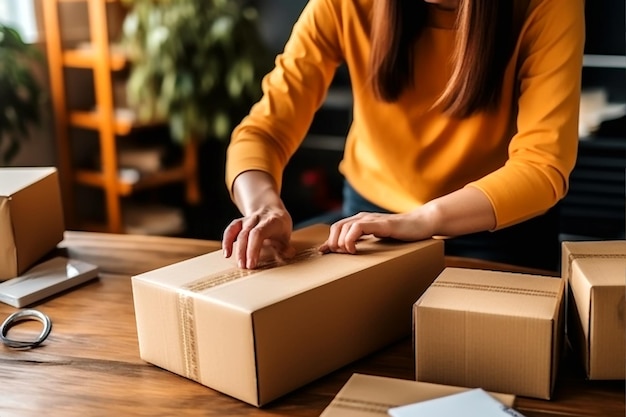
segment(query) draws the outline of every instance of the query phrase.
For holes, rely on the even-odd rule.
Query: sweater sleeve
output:
[[[342,49],[340,44],[338,16],[336,12],[337,0],[311,0],[307,4],[296,23],[282,53],[276,57],[274,69],[263,78],[262,84],[263,96],[252,108],[250,112],[233,131],[227,152],[226,173],[226,185],[232,194],[232,184],[236,177],[244,171],[253,170],[265,171],[271,175],[280,189],[282,182],[282,174],[285,166],[304,138],[315,113],[322,103],[337,68],[342,61]]]
[[[519,87],[517,130],[509,145],[508,160],[502,168],[470,184],[482,190],[492,202],[496,216],[498,229],[517,223],[544,212],[557,203],[567,193],[569,177],[576,160],[578,141],[578,124],[581,76],[584,41],[584,0],[532,0],[520,36],[517,80]]]

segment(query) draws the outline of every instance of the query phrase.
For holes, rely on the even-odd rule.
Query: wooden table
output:
[[[33,350],[17,351],[0,346],[0,416],[61,416],[318,416],[354,372],[414,380],[414,367],[411,340],[405,340],[343,368],[259,409],[142,361],[139,356],[130,281],[132,275],[218,249],[219,242],[186,239],[73,232],[66,232],[66,238],[59,246],[59,253],[98,264],[102,271],[100,278],[34,306],[50,316],[53,322],[53,332],[43,345]],[[594,382],[584,380],[581,367],[573,355],[565,355],[560,370],[554,400],[548,401],[518,397],[515,407],[527,416],[598,416],[609,417],[625,415],[625,382]],[[479,268],[538,272],[504,265],[449,257],[447,265]],[[15,338],[38,333],[40,326],[38,322],[25,322],[12,329],[10,335]],[[0,303],[0,321],[16,310]]]

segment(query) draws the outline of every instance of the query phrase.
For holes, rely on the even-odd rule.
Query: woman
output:
[[[345,62],[349,71],[354,99],[353,118],[340,168],[346,180],[345,214],[361,212],[334,223],[321,251],[356,253],[358,239],[366,234],[411,241],[446,236],[446,253],[468,255],[462,248],[479,246],[483,251],[506,252],[537,249],[541,236],[524,249],[513,230],[522,230],[552,208],[567,193],[568,179],[576,159],[578,114],[584,33],[584,1],[580,0],[310,0],[296,23],[283,53],[277,57],[275,69],[263,79],[263,97],[234,131],[228,151],[226,179],[234,202],[243,214],[226,228],[223,239],[224,256],[234,256],[241,268],[256,268],[262,247],[270,246],[279,257],[290,256],[291,218],[280,197],[281,178],[284,167],[305,136],[315,112],[321,104],[337,67]],[[558,241],[552,236],[549,250],[558,252]],[[545,223],[555,229],[553,218]],[[542,224],[532,230],[545,231]],[[542,248],[530,258],[541,256]]]

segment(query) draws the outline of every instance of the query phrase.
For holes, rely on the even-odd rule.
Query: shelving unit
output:
[[[608,55],[597,55],[585,54],[583,58],[583,67],[592,68],[592,67],[599,68],[611,68],[626,69],[626,56]]]
[[[113,74],[125,70],[129,64],[124,52],[110,46],[107,8],[120,0],[46,0],[42,2],[47,41],[47,50],[53,107],[56,123],[57,157],[63,195],[67,228],[116,233],[125,233],[122,209],[122,198],[131,196],[138,191],[178,183],[184,183],[187,203],[196,204],[201,200],[197,176],[197,144],[192,140],[187,141],[180,165],[143,176],[136,181],[129,182],[120,178],[117,156],[118,142],[135,130],[147,126],[135,120],[131,112],[116,108],[113,87]],[[59,10],[60,4],[84,2],[87,7],[90,40],[89,47],[65,48],[62,35]],[[68,108],[67,89],[72,85],[67,85],[64,72],[66,68],[78,68],[92,71],[95,97],[95,110],[87,111]],[[104,195],[106,220],[103,225],[85,225],[76,215],[76,205],[74,189],[78,185],[93,187],[103,190]],[[97,132],[99,145],[99,169],[86,169],[77,167],[73,160],[70,131],[73,127]]]

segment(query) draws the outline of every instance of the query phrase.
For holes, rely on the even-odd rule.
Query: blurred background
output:
[[[231,202],[224,183],[224,160],[228,134],[258,97],[260,78],[270,69],[275,55],[280,53],[306,0],[211,1],[207,0],[172,1],[167,13],[150,0],[0,0],[0,52],[0,59],[18,64],[31,75],[41,94],[28,95],[30,83],[18,90],[31,101],[20,103],[22,113],[13,124],[0,120],[0,155],[4,166],[57,166],[60,171],[68,229],[220,239],[224,227],[239,214]],[[559,204],[562,239],[623,239],[625,234],[626,115],[626,13],[624,0],[586,1],[586,37],[578,164],[572,176],[570,194]],[[302,148],[292,158],[285,174],[283,197],[296,223],[337,209],[341,203],[342,178],[337,170],[351,116],[352,100],[348,70],[340,67],[325,102],[316,115]],[[2,89],[3,71],[0,65],[0,109],[17,99]],[[25,44],[23,48],[7,41],[14,35],[6,27],[15,29]]]

